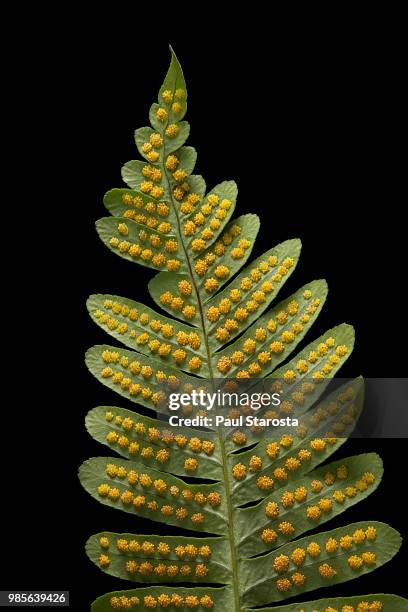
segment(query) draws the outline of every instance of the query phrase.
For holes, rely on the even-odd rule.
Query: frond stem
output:
[[[220,431],[218,437],[221,451],[225,492],[228,517],[228,538],[230,546],[231,561],[232,567],[232,577],[235,607],[235,612],[240,612],[241,610],[239,587],[238,559],[235,546],[234,515],[232,500],[229,494],[230,488],[227,455],[224,439]],[[205,344],[208,366],[212,385],[214,385],[214,374],[212,364],[211,352],[206,327],[203,306],[198,286],[193,271],[193,265],[183,238],[182,230],[176,202],[174,201],[167,169],[164,162],[166,156],[165,151],[165,145],[163,142],[163,161],[162,170],[166,179],[169,196],[176,219],[179,239],[182,246],[190,277],[196,298],[200,317],[200,324]]]

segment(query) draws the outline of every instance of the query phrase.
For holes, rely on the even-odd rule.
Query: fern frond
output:
[[[91,295],[87,302],[88,309],[94,321],[113,337],[132,349],[160,360],[163,365],[167,364],[184,370],[191,371],[188,365],[192,357],[199,356],[202,362],[198,375],[208,378],[209,370],[205,348],[203,334],[189,326],[169,318],[140,303],[123,297],[112,295]],[[182,362],[175,357],[175,352],[181,348],[186,353]]]
[[[104,570],[108,574],[131,581],[151,583],[164,580],[169,576],[173,577],[175,582],[186,582],[194,575],[199,583],[222,583],[227,584],[231,582],[231,564],[229,546],[225,537],[204,537],[198,538],[178,536],[162,536],[123,534],[119,534],[108,532],[102,532],[90,537],[86,545],[86,551],[89,557],[96,565],[100,567],[101,542],[105,551],[109,551],[111,562]],[[140,566],[144,563],[150,564],[144,567],[141,575]]]
[[[338,597],[305,602],[281,606],[275,606],[272,608],[256,608],[264,612],[299,612],[300,605],[302,612],[314,612],[319,611],[341,612],[345,610],[361,612],[365,611],[380,612],[383,610],[390,610],[390,612],[405,612],[408,608],[408,600],[404,598],[394,595],[379,593],[379,594],[355,596],[353,597]],[[247,609],[242,612],[252,612]]]
[[[260,606],[287,598],[291,594],[298,595],[305,592],[354,579],[371,571],[391,560],[401,547],[401,538],[398,532],[383,523],[367,521],[347,525],[334,530],[313,535],[282,546],[279,550],[257,558],[243,561],[241,571],[243,593],[242,597],[244,606]],[[305,559],[300,562],[304,552]],[[287,566],[287,570],[281,570]]]
[[[82,485],[92,497],[104,504],[144,518],[188,529],[223,535],[226,531],[227,519],[226,501],[221,484],[217,482],[212,484],[191,484],[173,476],[139,462],[107,457],[94,457],[86,461],[80,466],[79,478]],[[209,503],[211,499],[215,499],[215,503]]]
[[[383,472],[382,461],[378,455],[372,453],[347,458],[327,464],[295,480],[296,488],[286,487],[270,495],[253,507],[237,510],[236,517],[239,526],[240,539],[238,543],[240,554],[245,558],[276,548],[325,523],[374,492],[379,485]],[[365,480],[365,474],[370,474],[369,479]]]
[[[248,451],[242,452],[238,455],[232,454],[229,459],[232,471],[238,460],[245,468],[245,478],[236,479],[232,488],[235,503],[242,504],[264,497],[272,488],[276,489],[289,484],[327,459],[344,443],[353,430],[363,408],[364,394],[364,387],[361,377],[350,383],[346,383],[337,390],[328,395],[326,399],[301,416],[297,430],[293,434],[293,427],[283,431],[279,440],[276,436],[265,436],[265,428],[256,434],[245,432],[246,439],[242,447],[258,442]],[[250,460],[254,455],[262,461],[257,470],[251,469]],[[291,470],[287,469],[288,460],[296,458],[298,461],[293,470],[293,460]],[[237,439],[229,441],[228,450],[235,450]],[[242,432],[237,432],[241,434],[237,440],[242,441]],[[324,440],[316,445],[315,440]]]
[[[265,376],[277,368],[291,353],[301,341],[314,323],[320,313],[327,295],[327,285],[325,281],[314,281],[306,285],[278,304],[254,322],[239,338],[225,349],[217,353],[218,359],[217,368],[221,375],[225,374],[229,377],[235,377],[239,372],[244,370],[253,375],[250,364],[257,364],[259,368],[258,374]],[[309,303],[303,304],[303,308],[299,308],[299,303],[304,293],[310,291],[319,301],[319,305],[313,314],[305,316]],[[220,366],[225,359],[229,360],[227,368]],[[288,314],[287,310],[292,311],[292,315]],[[290,342],[285,341],[288,336]]]
[[[88,350],[86,356],[86,364],[93,375],[105,385],[130,400],[153,410],[159,410],[163,392],[163,385],[162,380],[179,381],[179,377],[183,378],[184,382],[189,382],[195,386],[197,379],[183,373],[171,366],[163,364],[158,358],[154,358],[127,350],[107,345],[98,345]]]
[[[298,265],[301,247],[300,239],[287,240],[248,263],[261,222],[251,213],[234,217],[238,190],[234,181],[224,181],[207,191],[203,177],[193,174],[197,157],[195,149],[185,144],[191,130],[186,120],[187,92],[181,68],[173,52],[169,71],[149,114],[150,126],[135,130],[135,141],[142,160],[130,160],[121,170],[127,188],[111,189],[103,200],[109,215],[95,224],[100,237],[113,254],[156,271],[147,288],[160,311],[124,297],[108,294],[91,295],[87,304],[92,320],[126,348],[100,344],[88,350],[85,361],[91,373],[109,389],[153,412],[151,417],[117,406],[98,406],[87,413],[86,426],[92,436],[119,456],[90,458],[81,465],[78,478],[90,495],[104,505],[175,528],[170,535],[144,535],[103,532],[90,536],[86,548],[89,559],[109,575],[142,585],[138,588],[106,594],[92,603],[93,612],[109,612],[114,609],[213,609],[219,612],[244,612],[325,586],[351,580],[389,561],[400,548],[400,535],[389,526],[371,521],[352,524],[292,541],[343,512],[372,493],[382,481],[382,461],[374,452],[323,464],[349,438],[363,409],[364,387],[361,377],[322,397],[332,379],[351,354],[354,344],[354,328],[344,323],[330,329],[295,352],[317,320],[327,298],[326,280],[313,280],[278,303],[273,302]],[[244,380],[251,389],[263,378],[266,389],[280,393],[279,417],[292,416],[299,420],[297,429],[282,428],[277,438],[261,425],[249,429],[207,430],[180,427],[174,432],[160,415],[168,416],[168,396],[173,390],[214,389],[220,382]],[[302,603],[303,610],[337,610],[340,605],[357,605],[361,598]],[[366,602],[380,601],[400,612],[406,601],[392,595],[364,596]],[[273,608],[293,612],[299,605]],[[187,406],[184,414],[194,415],[198,412]]]
[[[127,459],[133,459],[137,456],[143,464],[159,468],[163,471],[182,476],[197,475],[207,479],[222,480],[222,461],[218,437],[214,432],[208,431],[204,432],[178,426],[176,432],[170,430],[164,422],[121,408],[109,406],[100,406],[91,410],[86,417],[86,427],[92,437]],[[186,468],[185,463],[188,458],[197,460],[197,466],[194,472]],[[160,451],[167,451],[160,454],[158,461],[157,456]],[[147,449],[154,451],[152,456]]]
[[[220,238],[215,244],[189,260],[189,266],[192,276],[188,278],[186,282],[194,282],[196,297],[200,298],[200,303],[204,303],[208,295],[208,286],[214,287],[218,290],[243,266],[249,257],[259,228],[259,218],[251,213],[237,218],[227,225]],[[177,300],[184,300],[184,291],[179,287],[180,279],[176,274],[170,275],[163,273],[153,279],[149,284],[149,290],[152,298],[169,312],[178,312],[184,320],[188,320],[183,311],[179,309]],[[241,234],[246,237],[245,248],[239,248]],[[199,313],[197,309],[196,317],[189,321],[193,323],[199,320]],[[238,256],[234,251],[239,250]]]
[[[167,587],[156,587],[141,588],[123,591],[116,591],[98,598],[92,605],[92,612],[109,612],[115,608],[134,609],[142,611],[147,611],[153,608],[164,608],[169,607],[175,609],[193,609],[195,608],[221,610],[230,609],[233,604],[233,593],[232,589],[226,587],[222,588],[212,588],[208,587],[202,588],[197,587],[193,588]]]

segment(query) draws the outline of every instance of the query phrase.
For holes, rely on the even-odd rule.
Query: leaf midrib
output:
[[[183,238],[178,210],[172,194],[171,185],[167,169],[165,165],[166,150],[164,138],[163,140],[162,172],[166,179],[169,196],[175,215],[180,242],[182,246],[190,277],[196,297],[200,316],[201,325],[201,329],[204,339],[211,384],[214,385],[214,377],[209,340],[206,328],[203,307],[200,294],[193,271],[192,265],[188,251]],[[228,517],[228,539],[230,546],[233,593],[234,591],[235,612],[241,612],[240,594],[238,586],[238,563],[237,552],[235,546],[234,519],[232,501],[230,494],[229,496],[230,486],[228,472],[227,454],[221,432],[218,435],[220,446],[223,469],[224,490],[225,492]]]

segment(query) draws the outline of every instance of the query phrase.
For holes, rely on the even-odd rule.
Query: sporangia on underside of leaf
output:
[[[120,345],[97,345],[88,350],[85,361],[91,373],[103,384],[132,402],[161,413],[164,397],[163,384],[183,392],[221,378],[241,380],[265,378],[284,399],[273,415],[303,415],[302,423],[295,432],[270,439],[260,426],[244,431],[237,428],[227,433],[167,427],[164,421],[118,406],[97,406],[85,418],[89,433],[116,455],[90,458],[80,468],[81,485],[99,502],[135,515],[129,518],[130,533],[103,532],[90,537],[86,547],[89,558],[104,572],[127,581],[127,590],[104,594],[91,605],[94,612],[122,609],[214,610],[240,612],[253,608],[294,612],[354,612],[407,609],[405,599],[383,594],[322,600],[276,607],[276,602],[368,573],[390,560],[400,548],[400,535],[388,525],[370,520],[306,534],[371,494],[379,485],[383,471],[381,458],[374,453],[326,461],[347,440],[362,410],[364,394],[362,378],[346,384],[318,403],[326,382],[337,373],[354,348],[354,329],[345,323],[319,334],[296,354],[295,350],[317,319],[328,294],[325,280],[313,280],[278,303],[276,297],[297,266],[301,248],[300,239],[290,239],[249,260],[261,222],[254,213],[234,217],[238,189],[234,181],[225,181],[208,190],[202,177],[193,173],[197,155],[194,148],[185,145],[190,129],[186,121],[187,91],[181,67],[172,51],[170,69],[149,114],[150,126],[135,130],[135,142],[142,161],[126,162],[121,173],[127,187],[109,190],[103,201],[110,215],[96,223],[100,238],[115,255],[157,271],[147,287],[158,310],[129,298],[109,294],[91,295],[87,303],[91,318]],[[136,534],[132,526],[137,516],[168,524],[170,535]],[[196,537],[187,536],[184,528],[197,533]],[[191,414],[191,406],[184,406],[181,412]]]

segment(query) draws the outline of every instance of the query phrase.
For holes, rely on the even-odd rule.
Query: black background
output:
[[[93,292],[115,293],[150,303],[145,286],[152,273],[112,255],[98,239],[93,221],[106,214],[101,200],[105,191],[121,184],[120,166],[137,155],[132,136],[134,128],[146,125],[149,106],[155,99],[169,62],[167,40],[172,43],[183,66],[188,85],[191,132],[189,143],[198,149],[197,173],[203,174],[209,188],[225,179],[236,179],[239,190],[237,213],[256,212],[262,220],[254,256],[286,238],[301,237],[303,244],[302,258],[282,297],[313,278],[327,278],[330,291],[315,334],[344,321],[354,324],[357,337],[355,352],[341,371],[343,376],[393,377],[406,375],[401,354],[406,309],[399,286],[405,249],[402,239],[402,201],[398,186],[403,167],[399,155],[402,90],[398,64],[399,42],[367,34],[364,40],[349,32],[317,40],[312,36],[297,44],[290,36],[278,45],[263,38],[254,43],[241,36],[225,40],[220,32],[187,41],[184,36],[137,35],[124,31],[114,37],[108,29],[88,39],[81,30],[79,54],[60,52],[56,76],[53,37],[33,65],[27,64],[21,74],[29,85],[36,112],[28,123],[30,157],[35,158],[40,148],[45,152],[38,191],[24,194],[25,203],[34,206],[23,227],[25,259],[22,271],[12,279],[22,295],[23,344],[30,335],[30,351],[17,351],[17,405],[24,408],[23,416],[4,421],[5,442],[11,442],[3,505],[6,509],[1,586],[6,589],[71,589],[72,609],[84,611],[97,595],[123,587],[121,582],[102,573],[88,561],[82,548],[89,534],[103,530],[144,532],[166,530],[98,504],[79,487],[75,471],[88,456],[108,453],[85,433],[84,416],[93,405],[115,403],[116,396],[93,379],[83,364],[83,352],[92,344],[105,342],[107,337],[89,321],[85,306],[86,297]],[[328,529],[353,520],[383,520],[406,534],[402,497],[404,492],[405,440],[350,441],[335,456],[377,450],[385,461],[384,483],[373,495],[328,525]],[[392,563],[361,579],[319,592],[316,597],[384,591],[403,594],[400,576],[405,565],[401,554]],[[31,286],[28,299],[24,287]]]

